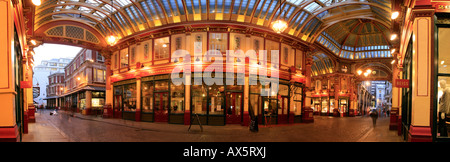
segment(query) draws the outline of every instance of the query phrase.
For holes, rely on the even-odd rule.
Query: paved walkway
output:
[[[348,117],[338,118],[323,116],[315,116],[315,123],[303,123],[288,125],[274,125],[271,127],[260,126],[258,133],[250,132],[247,127],[237,125],[215,126],[203,126],[204,131],[202,133],[198,125],[193,125],[190,132],[187,132],[189,125],[182,125],[161,123],[138,122],[119,119],[106,119],[99,117],[82,115],[77,113],[72,117],[70,112],[60,111],[55,115],[50,115],[51,110],[41,110],[36,113],[36,123],[29,123],[29,133],[24,135],[22,141],[25,142],[402,142],[401,136],[397,136],[396,131],[389,131],[389,118],[385,117],[380,117],[374,129],[370,117]]]

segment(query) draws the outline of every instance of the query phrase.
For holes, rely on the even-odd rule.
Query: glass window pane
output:
[[[450,73],[450,69],[448,66],[450,62],[450,56],[448,53],[449,50],[450,52],[450,45],[449,47],[450,40],[448,39],[450,35],[450,28],[439,28],[438,31],[439,36],[438,39],[439,39],[438,42],[438,73]]]
[[[168,59],[170,54],[170,52],[169,54],[170,48],[169,37],[165,37],[163,38],[155,39],[154,42],[154,58],[155,60]]]
[[[121,50],[120,53],[120,68],[123,68],[128,67],[129,63],[128,60],[129,60],[128,56],[129,58],[128,52],[128,48]]]
[[[449,121],[450,117],[450,101],[449,103],[450,97],[450,88],[449,90],[450,84],[450,77],[444,76],[440,76],[438,77],[438,81],[437,108],[437,117],[436,121],[437,125],[437,137],[444,137],[448,138],[448,128],[450,125],[448,121]]]
[[[171,82],[170,94],[171,93],[170,98],[171,96],[171,101],[170,99],[171,105],[171,109],[170,113],[173,114],[177,114],[184,113],[184,99],[185,93],[184,87],[186,86],[182,84],[178,86],[172,83]]]
[[[169,89],[168,85],[169,81],[167,80],[164,80],[160,81],[155,81],[155,91],[168,91]]]
[[[210,103],[209,114],[222,115],[224,114],[224,109],[225,105],[224,100],[224,86],[222,85],[217,85],[215,84],[211,86],[208,86],[208,96],[210,99]]]
[[[225,54],[227,49],[228,49],[228,34],[226,33],[210,33],[209,38],[209,50],[217,50],[224,54]]]
[[[193,115],[194,114],[206,114],[207,112],[206,106],[207,106],[206,87],[203,85],[193,85],[191,86],[192,96],[192,106],[191,106]]]
[[[136,109],[136,84],[134,83],[135,84],[130,84],[124,85],[123,105],[124,112],[125,111],[135,111]]]
[[[153,112],[153,91],[154,87],[153,82],[142,82],[142,111],[145,112]]]

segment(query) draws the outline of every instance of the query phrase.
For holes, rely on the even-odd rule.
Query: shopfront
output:
[[[433,118],[433,127],[432,133],[434,141],[450,141],[449,135],[450,131],[450,67],[447,66],[450,61],[450,56],[447,54],[450,49],[448,45],[450,42],[448,38],[450,37],[450,24],[446,22],[448,22],[450,14],[448,13],[443,13],[439,14],[436,14],[437,20],[438,20],[436,24],[437,28],[436,33],[437,36],[436,41],[437,50],[435,56],[436,60],[435,69],[437,76],[434,77],[437,82],[434,86],[436,99],[434,99]]]
[[[339,110],[340,114],[343,114],[340,116],[345,116],[343,117],[349,116],[349,108],[348,110],[349,104],[348,105],[349,98],[347,97],[339,97]]]
[[[325,97],[321,97],[321,111],[320,115],[324,116],[328,115],[329,109],[329,100],[327,96],[323,96]]]
[[[291,96],[293,102],[292,106],[294,114],[294,123],[300,123],[301,121],[301,109],[303,105],[303,84],[299,83],[294,83],[292,86],[291,84],[292,90],[290,94],[293,94],[293,96]]]
[[[191,89],[191,113],[199,115],[200,120],[202,124],[211,125],[240,124],[243,122],[244,104],[244,85],[237,83],[243,83],[244,78],[238,77],[234,74],[228,74],[231,75],[235,75],[233,79],[228,80],[224,78],[227,73],[219,73],[214,72],[210,73],[211,77],[215,82],[210,82],[202,79],[202,77],[209,78],[209,76],[204,76],[209,73],[193,73]]]
[[[334,96],[330,96],[329,105],[330,109],[329,107],[328,115],[331,116],[333,116],[334,111],[336,103],[335,102],[335,97]]]
[[[314,115],[319,115],[321,110],[322,104],[322,103],[320,95],[316,95],[316,97],[313,97],[312,100],[313,103],[311,104],[314,112]]]
[[[412,86],[411,82],[412,74],[411,76],[412,68],[412,57],[413,53],[412,50],[413,46],[412,45],[412,41],[410,41],[406,51],[404,60],[403,64],[402,79],[407,79],[409,80],[409,84],[410,86],[406,88],[402,88],[401,92],[402,96],[401,113],[402,127],[401,129],[403,133],[403,137],[405,141],[407,141],[409,136],[408,134],[410,127],[411,123],[412,107]]]
[[[136,106],[136,80],[134,79],[130,79],[132,80],[127,80],[113,83],[114,87],[114,93],[113,100],[114,98],[113,113],[114,117],[119,118],[123,117],[121,118],[128,120],[135,120]]]
[[[280,78],[279,82],[278,97],[279,100],[278,105],[278,124],[285,124],[289,122],[290,102],[290,89],[289,82],[284,80],[281,80]]]

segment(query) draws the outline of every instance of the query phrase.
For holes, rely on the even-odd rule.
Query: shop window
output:
[[[170,93],[170,98],[171,105],[170,103],[171,108],[170,113],[173,114],[179,114],[184,113],[184,99],[185,93],[184,87],[186,86],[182,84],[180,85],[176,85],[172,83],[171,82]]]
[[[224,101],[224,87],[223,85],[219,85],[213,84],[212,86],[208,86],[208,92],[210,101],[210,105],[209,114],[218,115],[223,115],[224,113],[224,108],[225,104]]]
[[[136,85],[135,83],[133,84],[129,84],[122,86],[124,87],[123,92],[124,92],[123,97],[123,107],[124,111],[135,111],[136,109]]]
[[[153,94],[154,86],[153,82],[149,81],[151,82],[142,82],[142,112],[153,112]]]
[[[191,88],[191,92],[192,106],[191,108],[192,114],[207,114],[207,112],[206,105],[207,107],[206,87],[203,83],[202,85],[192,85]]]
[[[302,106],[302,88],[298,86],[294,86],[294,90],[293,88],[294,94],[293,98],[294,104],[293,110],[295,115],[300,115]]]
[[[241,91],[243,90],[243,86],[245,83],[245,77],[243,73],[238,74],[228,73],[226,75],[227,80],[226,81],[226,88],[228,92],[229,90],[236,91]],[[230,79],[230,78],[234,78],[235,79]]]
[[[447,54],[450,49],[448,45],[450,42],[448,38],[450,37],[450,29],[448,25],[443,26],[439,25],[438,28],[438,54],[437,52],[438,57],[437,68],[438,72],[437,77],[437,96],[435,112],[435,118],[436,131],[435,133],[438,140],[446,138],[448,140],[448,136],[450,128],[450,67],[448,66],[450,62],[450,55]]]
[[[157,60],[168,59],[170,54],[170,48],[169,37],[165,37],[163,38],[155,39],[154,42],[154,59]]]
[[[155,81],[155,91],[167,91],[169,90],[168,83],[169,83],[168,80],[165,80],[161,81]]]
[[[102,108],[104,105],[104,98],[92,98],[92,107]]]

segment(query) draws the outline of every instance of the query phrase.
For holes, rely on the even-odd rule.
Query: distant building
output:
[[[47,102],[43,99],[47,97],[46,92],[47,85],[49,85],[48,77],[50,74],[57,73],[64,73],[64,67],[73,59],[71,58],[53,58],[55,59],[41,61],[41,64],[35,66],[33,72],[33,87],[39,87],[39,95],[36,96],[38,97],[34,97],[34,102],[40,106],[41,105],[46,106]]]
[[[91,114],[92,110],[97,110],[103,107],[105,100],[106,69],[106,67],[104,63],[105,59],[99,52],[86,49],[82,49],[75,57],[65,68],[65,73],[64,104],[63,102],[65,108],[77,108],[77,110],[81,110],[83,114]]]
[[[54,73],[48,76],[48,83],[46,90],[47,97],[43,100],[47,100],[47,108],[55,108],[60,107],[63,99],[64,83],[64,77],[65,73],[61,72],[57,72],[59,73]]]

